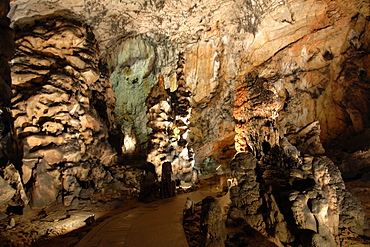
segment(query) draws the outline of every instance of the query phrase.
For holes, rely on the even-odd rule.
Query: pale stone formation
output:
[[[71,205],[74,198],[78,198],[81,191],[81,183],[93,181],[95,189],[101,189],[104,182],[109,182],[109,173],[98,166],[103,165],[107,166],[111,164],[111,160],[114,153],[108,142],[108,129],[113,121],[114,94],[110,92],[109,82],[99,70],[99,54],[91,31],[82,25],[61,17],[44,17],[37,21],[15,27],[18,31],[21,27],[23,31],[16,36],[17,54],[13,61],[12,72],[14,92],[12,103],[12,112],[15,119],[15,129],[23,144],[24,155],[22,180],[27,186],[31,193],[31,205],[35,207],[42,207],[51,204],[61,195],[66,206]],[[88,176],[75,171],[76,166],[83,172],[83,167],[88,167]],[[94,174],[94,169],[100,169],[99,174]]]
[[[164,86],[163,77],[160,73],[158,80],[158,84],[153,87],[146,101],[148,111],[146,115],[148,120],[147,126],[151,128],[152,132],[149,136],[149,148],[147,157],[147,161],[155,165],[156,172],[160,181],[162,174],[162,166],[166,161],[171,164],[172,178],[190,182],[193,178],[193,165],[194,165],[192,152],[188,147],[188,121],[190,110],[190,106],[188,98],[189,92],[183,87],[184,83],[180,79],[183,77],[181,67],[177,68],[177,77],[179,80],[177,88],[174,92],[167,91]],[[180,58],[179,64],[183,64],[183,58]]]
[[[275,88],[273,84],[264,78],[259,78],[257,74],[252,72],[246,75],[244,85],[239,86],[237,89],[235,105],[234,116],[238,123],[235,129],[237,135],[235,139],[236,143],[235,147],[237,151],[242,152],[251,151],[255,156],[259,157],[270,150],[271,147],[279,144],[279,135],[276,123],[276,118],[281,107],[281,103]]]
[[[230,165],[231,169],[239,184],[231,188],[230,194],[232,203],[229,213],[229,218],[236,222],[244,221],[271,241],[279,245],[291,243],[295,240],[304,242],[301,237],[312,242],[310,246],[320,246],[317,241],[326,246],[342,246],[342,242],[351,240],[353,245],[356,236],[363,235],[363,231],[367,226],[365,214],[358,200],[346,190],[338,169],[327,157],[303,157],[290,154],[277,147],[275,147],[259,161],[250,153],[238,152]],[[295,226],[292,225],[291,217],[293,217]],[[356,243],[361,247],[361,240]],[[265,219],[266,211],[269,216]],[[288,199],[290,204],[284,201]],[[310,232],[315,234],[306,235]],[[275,197],[279,198],[278,202]]]
[[[251,152],[238,152],[230,164],[230,168],[234,177],[237,179],[237,184],[230,189],[231,206],[228,215],[229,218],[236,222],[245,222],[254,229],[261,233],[262,236],[277,244],[293,242],[295,238],[287,222],[284,218],[281,207],[276,201],[269,184],[262,182],[260,178],[261,175],[257,169],[261,169],[258,161]]]
[[[259,78],[265,78],[273,84],[281,100],[281,106],[278,124],[281,135],[297,133],[310,124],[319,120],[322,140],[328,142],[360,132],[367,126],[368,110],[366,82],[368,78],[368,27],[366,18],[369,14],[368,3],[359,1],[338,1],[324,2],[296,0],[284,1],[271,0],[257,1],[228,0],[218,1],[205,0],[198,2],[188,0],[177,3],[170,1],[99,1],[95,0],[83,1],[33,1],[18,0],[13,2],[13,7],[10,15],[14,21],[40,13],[49,14],[62,9],[70,9],[69,15],[90,25],[95,33],[102,51],[107,51],[107,56],[122,57],[121,62],[111,59],[113,65],[110,71],[132,82],[137,80],[138,84],[130,87],[145,88],[139,85],[147,78],[149,88],[154,85],[158,74],[162,74],[167,89],[174,85],[177,53],[184,52],[187,61],[184,70],[187,85],[192,93],[192,101],[193,107],[190,128],[190,138],[197,153],[195,158],[198,163],[213,153],[221,154],[220,149],[226,152],[232,144],[229,140],[234,128],[232,113],[236,83],[250,71],[256,71]],[[130,135],[133,126],[133,135],[141,135],[136,145],[145,145],[145,135],[148,131],[143,121],[135,120],[138,113],[130,110],[122,115],[132,123],[122,128]],[[123,71],[116,67],[124,61],[128,62],[134,76],[125,77]],[[121,52],[124,47],[131,51],[125,55]],[[146,67],[155,58],[154,68]],[[117,90],[117,94],[128,94],[123,90]],[[132,70],[131,65],[142,68]],[[147,77],[141,75],[146,71],[149,72]]]
[[[14,195],[16,191],[16,190],[11,187],[2,177],[0,177],[0,181],[1,191],[0,197],[1,201],[0,200],[0,205],[2,205],[10,200]]]
[[[365,214],[360,205],[352,195],[346,191],[339,170],[330,159],[324,156],[313,157],[306,154],[321,155],[324,151],[319,139],[320,127],[316,121],[296,133],[289,135],[285,138],[281,138],[279,134],[280,126],[278,125],[281,102],[273,83],[267,79],[260,78],[254,70],[246,75],[243,82],[237,89],[234,114],[237,121],[235,142],[238,153],[230,164],[230,168],[239,185],[231,188],[232,205],[229,215],[230,219],[240,223],[241,219],[271,241],[278,245],[291,243],[295,240],[304,243],[303,238],[307,239],[310,246],[334,246],[341,245],[343,239],[349,239],[353,236],[363,235],[363,229],[367,227]],[[263,218],[266,213],[270,215],[270,219]],[[294,224],[286,222],[294,218]],[[277,213],[272,213],[273,209],[277,209]],[[299,152],[292,142],[299,147]],[[354,207],[348,208],[349,203]],[[290,204],[285,203],[288,198]],[[280,201],[275,200],[275,195]]]
[[[139,36],[135,37],[130,37],[122,41],[118,41],[114,48],[114,52],[107,58],[109,69],[114,72],[111,74],[112,87],[117,99],[117,104],[115,109],[116,115],[115,123],[122,128],[117,131],[122,131],[124,138],[124,143],[121,143],[123,154],[129,154],[146,151],[145,150],[148,139],[149,130],[146,125],[147,120],[145,115],[147,108],[144,103],[148,95],[156,80],[155,63],[157,56],[155,51],[155,47],[151,42],[149,38],[144,36]]]
[[[22,89],[22,94],[13,95],[13,114],[24,145],[24,156],[21,176],[24,181],[33,182],[33,173],[52,190],[43,197],[48,202],[55,199],[58,190],[63,190],[67,205],[78,195],[85,198],[91,193],[89,186],[81,189],[78,184],[88,182],[93,177],[94,186],[103,187],[105,182],[111,181],[117,188],[121,188],[117,176],[136,184],[134,173],[123,170],[124,176],[118,168],[114,178],[98,163],[108,164],[110,155],[108,143],[108,130],[114,125],[111,133],[120,137],[118,147],[122,153],[153,152],[152,159],[158,161],[158,175],[162,157],[171,161],[175,172],[195,161],[195,165],[201,166],[206,156],[221,164],[228,164],[236,150],[246,156],[251,166],[233,164],[234,174],[243,182],[231,189],[233,205],[229,214],[233,220],[243,219],[264,237],[278,245],[294,241],[311,246],[359,244],[356,238],[364,226],[363,213],[357,201],[346,191],[340,174],[331,161],[322,156],[325,148],[367,130],[369,126],[369,46],[370,42],[369,27],[370,6],[368,1],[352,0],[319,1],[313,0],[220,0],[151,1],[111,0],[14,0],[9,16],[14,24],[21,26],[36,19],[43,20],[33,29],[24,29],[21,55],[14,60],[14,71],[28,73],[14,73],[15,93]],[[158,147],[169,147],[175,143],[177,129],[171,133],[171,123],[181,119],[183,110],[187,114],[179,133],[186,142],[184,150],[194,149],[194,161],[191,152],[155,152]],[[50,28],[41,16],[49,16],[56,20],[65,15],[73,27],[51,35],[45,44],[42,38]],[[171,100],[157,100],[148,108],[145,103],[159,75],[163,75],[163,90],[171,96]],[[74,47],[83,48],[94,34],[97,42],[87,53]],[[166,141],[157,143],[155,150],[146,150],[150,141],[162,139]],[[26,56],[27,63],[33,65],[24,68],[16,61]],[[40,93],[34,94],[27,88],[35,84]],[[114,96],[117,97],[116,118],[113,117]],[[10,99],[9,90],[5,85],[1,93]],[[112,90],[106,80],[99,77],[111,77]],[[185,157],[184,166],[176,157]],[[82,88],[73,86],[78,79]],[[6,83],[10,76],[0,76]],[[88,26],[87,31],[75,22]],[[62,67],[64,73],[53,73]],[[349,168],[343,160],[343,171]],[[62,162],[65,166],[62,173],[59,167]],[[356,165],[353,174],[362,169]],[[154,131],[158,136],[147,138]],[[42,47],[37,53],[34,47]],[[65,27],[62,20],[58,25]]]

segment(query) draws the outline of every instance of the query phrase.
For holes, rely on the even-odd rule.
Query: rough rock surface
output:
[[[344,178],[349,178],[349,179],[358,177],[370,172],[370,150],[360,150],[349,154],[345,152],[339,161],[339,168],[340,169],[342,173]]]
[[[99,53],[94,36],[89,28],[75,21],[66,19],[62,17],[45,17],[21,26],[15,25],[16,33],[16,55],[12,61],[12,72],[14,96],[12,100],[12,113],[15,119],[14,124],[16,132],[23,144],[23,152],[22,181],[30,193],[31,206],[40,208],[55,202],[59,196],[67,207],[75,200],[91,198],[95,190],[99,190],[114,180],[108,169],[112,158],[115,154],[108,142],[108,131],[114,119],[114,108],[115,98],[107,77],[104,73],[104,66],[99,59]]]
[[[112,67],[114,73],[122,73],[116,65],[143,67],[134,70],[133,76],[126,74],[129,81],[145,85],[144,79],[148,79],[149,90],[153,86],[159,73],[163,75],[166,88],[170,88],[175,78],[176,60],[179,53],[184,52],[185,59],[184,74],[188,86],[192,94],[191,139],[198,153],[195,158],[197,162],[202,161],[206,156],[223,149],[227,150],[232,143],[224,141],[233,133],[232,107],[235,95],[235,86],[248,71],[255,71],[259,78],[266,78],[273,84],[282,102],[278,124],[281,135],[297,133],[313,122],[319,121],[321,129],[320,138],[327,143],[361,132],[368,124],[368,90],[369,36],[368,26],[369,7],[367,2],[357,1],[336,1],[324,2],[296,0],[285,1],[265,0],[256,2],[237,0],[225,0],[215,2],[211,0],[174,2],[170,1],[104,1],[90,0],[86,2],[74,1],[53,2],[48,0],[38,1],[17,0],[13,4],[11,16],[14,21],[40,14],[50,14],[63,9],[70,9],[70,15],[90,25],[96,35],[102,50],[119,57],[123,47],[132,51]],[[146,127],[142,122],[138,132],[135,125],[136,136],[147,132]],[[215,151],[214,146],[217,141],[224,144]],[[128,119],[138,113],[128,111]],[[127,45],[120,46],[120,40]],[[144,134],[139,143],[145,140]],[[138,39],[136,33],[141,35]]]
[[[356,246],[361,246],[362,241],[358,236],[363,235],[363,230],[368,227],[365,214],[358,199],[354,197],[346,190],[338,169],[327,157],[319,157],[315,158],[310,156],[300,157],[296,149],[289,149],[290,153],[284,152],[283,148],[274,147],[260,162],[250,153],[239,152],[230,165],[232,171],[238,182],[237,186],[231,188],[231,195],[232,205],[229,212],[229,218],[235,222],[245,222],[272,242],[279,246],[294,243],[309,244],[309,246],[346,246],[347,241],[357,244]],[[314,242],[319,240],[320,244]],[[357,240],[353,239],[357,236]]]
[[[230,191],[231,206],[229,212],[229,218],[237,224],[241,224],[246,223],[261,234],[264,237],[277,244],[285,243],[284,244],[292,243],[295,239],[289,226],[281,211],[281,206],[278,205],[269,185],[265,184],[261,177],[259,164],[255,156],[248,152],[239,152],[230,164],[230,167],[233,175],[237,180],[238,185],[231,188]]]
[[[294,135],[290,135],[290,140],[299,140],[294,143],[306,153],[304,157],[288,139],[279,135],[279,112],[282,107],[282,102],[273,83],[267,79],[261,78],[253,71],[246,75],[243,83],[237,88],[234,115],[237,122],[235,138],[237,153],[230,165],[233,176],[238,180],[238,185],[231,188],[231,194],[232,206],[229,213],[230,220],[245,222],[262,235],[278,245],[296,243],[307,244],[311,246],[345,246],[345,239],[350,239],[354,236],[363,235],[363,229],[368,227],[365,214],[358,200],[345,190],[345,186],[339,170],[330,159],[324,156],[312,157],[308,153],[319,155],[324,151],[318,139],[320,128],[315,127],[318,123],[312,123]]]
[[[14,41],[14,31],[9,27],[10,21],[7,17],[7,14],[10,8],[9,1],[2,1],[0,4],[0,32],[1,36],[0,43],[0,107],[0,176],[1,183],[0,190],[0,208],[6,207],[9,204],[14,205],[28,203],[28,199],[23,188],[18,171],[21,172],[21,165],[22,153],[15,131],[14,133],[13,121],[10,110],[12,93],[11,88],[12,79],[11,81],[9,61],[13,56],[15,52]]]
[[[232,190],[233,205],[229,216],[234,220],[243,218],[254,234],[277,243],[303,242],[297,237],[301,233],[312,241],[306,245],[350,245],[349,236],[357,237],[364,225],[359,204],[345,190],[339,172],[323,154],[328,149],[356,134],[361,134],[369,127],[370,9],[368,1],[354,0],[317,1],[313,0],[198,0],[173,1],[165,0],[114,1],[106,0],[16,0],[11,3],[10,18],[17,33],[17,54],[13,62],[14,95],[11,103],[16,130],[13,135],[9,111],[10,83],[7,61],[12,55],[12,45],[7,41],[11,36],[5,14],[8,10],[6,1],[1,7],[1,39],[9,49],[0,44],[1,80],[1,104],[2,141],[2,165],[8,165],[3,179],[16,191],[10,204],[26,205],[29,195],[33,206],[45,206],[60,197],[67,206],[77,199],[89,198],[94,188],[127,189],[124,184],[129,181],[130,189],[138,187],[134,171],[107,170],[114,152],[107,140],[113,143],[118,154],[149,153],[157,168],[157,175],[161,175],[161,163],[171,161],[173,173],[190,174],[193,165],[202,167],[206,156],[219,164],[227,164],[236,152],[245,153],[252,166],[237,165],[239,161],[233,160],[234,173],[241,183]],[[17,151],[15,134],[19,135],[24,147],[23,165],[12,160],[10,146]],[[162,84],[160,92],[169,97],[158,99],[154,93],[159,77]],[[147,104],[153,95],[155,100]]]
[[[209,196],[202,200],[201,210],[200,217],[200,225],[201,233],[206,237],[203,243],[200,243],[200,246],[211,246],[209,247],[223,246],[226,240],[226,230],[222,215],[222,210],[219,201],[213,197]]]
[[[162,173],[162,165],[166,162],[170,162],[173,177],[183,181],[191,181],[193,172],[193,159],[192,150],[188,148],[188,137],[189,99],[188,101],[189,92],[180,84],[176,90],[172,93],[165,90],[163,76],[159,74],[158,84],[153,87],[146,101],[148,109],[147,116],[148,122],[147,126],[151,128],[152,132],[149,136],[149,150],[147,160],[155,165],[158,176],[161,177]],[[181,72],[178,72],[178,78],[181,78]],[[182,58],[179,63],[183,62]]]

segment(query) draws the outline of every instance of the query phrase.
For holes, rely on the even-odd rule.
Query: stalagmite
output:
[[[90,205],[106,205],[111,208],[131,197],[152,200],[175,195],[174,185],[194,184],[199,181],[198,175],[225,172],[235,181],[229,192],[231,203],[225,220],[216,203],[212,206],[215,214],[207,218],[215,224],[207,244],[232,246],[264,244],[268,246],[366,246],[368,211],[366,197],[369,193],[369,178],[370,76],[370,7],[368,1],[356,0],[319,1],[315,0],[193,0],[181,1],[159,0],[120,1],[98,0],[53,1],[49,0],[5,0],[0,2],[0,224],[5,239],[28,244],[46,235],[53,236],[64,233],[68,227],[56,228],[57,221],[50,221],[50,230],[40,223],[35,230],[27,217],[34,214],[38,223],[47,218],[53,206],[69,210],[61,219],[73,218],[72,213]],[[365,204],[366,216],[359,201],[349,191],[359,196]],[[11,217],[17,223],[7,230]],[[75,226],[89,222],[79,221]]]

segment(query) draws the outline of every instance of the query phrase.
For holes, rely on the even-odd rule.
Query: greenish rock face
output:
[[[133,38],[129,38],[124,41],[117,48],[115,54],[112,55],[112,63],[110,67],[114,67],[111,77],[112,88],[116,96],[116,125],[121,126],[124,136],[124,140],[123,153],[132,153],[136,151],[140,151],[146,148],[148,138],[147,137],[151,130],[146,126],[147,122],[146,114],[147,110],[145,101],[151,89],[157,82],[157,76],[155,72],[155,65],[156,57],[155,48],[146,40],[141,35]]]

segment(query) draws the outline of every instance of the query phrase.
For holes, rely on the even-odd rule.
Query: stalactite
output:
[[[155,164],[157,173],[160,178],[162,172],[161,167],[164,162],[170,162],[172,165],[172,171],[174,178],[184,181],[191,181],[193,178],[193,153],[188,147],[188,126],[191,109],[189,99],[190,93],[186,88],[186,83],[184,79],[183,72],[185,61],[183,55],[180,55],[176,70],[177,76],[177,88],[172,92],[164,88],[164,79],[162,74],[158,75],[158,84],[153,87],[146,102],[148,108],[147,117],[149,119],[147,126],[153,130],[149,138],[150,142],[147,161]]]

